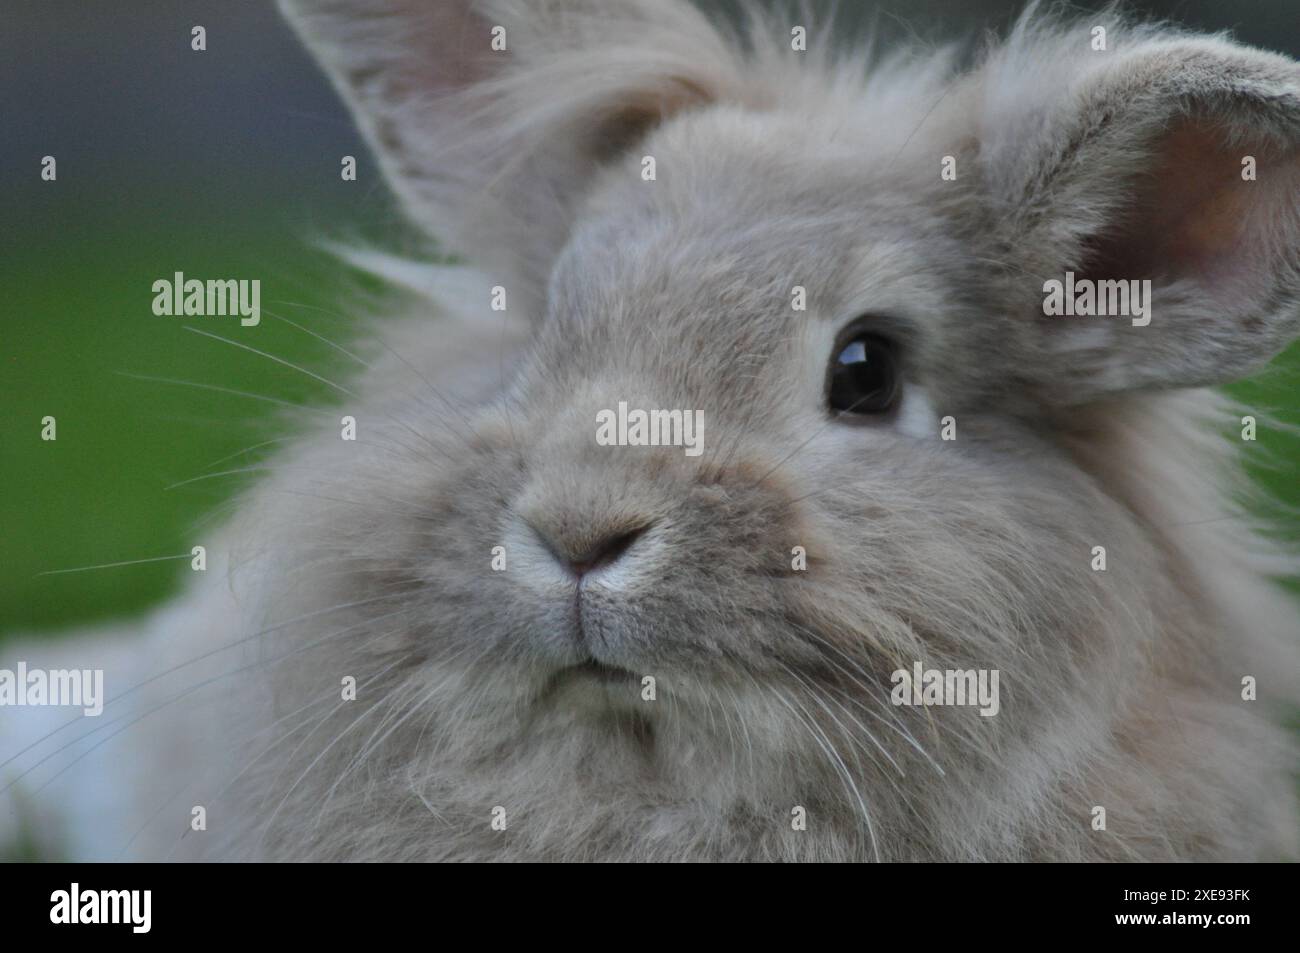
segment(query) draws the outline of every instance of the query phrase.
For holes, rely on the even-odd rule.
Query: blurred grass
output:
[[[7,258],[3,278],[9,312],[0,334],[0,486],[0,634],[46,630],[139,613],[176,591],[190,571],[185,559],[53,575],[37,575],[47,571],[190,553],[225,502],[257,474],[234,474],[165,489],[206,472],[252,465],[274,446],[239,451],[287,433],[282,411],[276,404],[191,387],[132,379],[121,374],[153,376],[212,385],[298,403],[337,402],[330,387],[263,357],[185,330],[191,326],[258,348],[332,378],[349,371],[347,359],[313,337],[272,317],[273,311],[335,340],[348,335],[352,322],[311,309],[337,309],[339,291],[348,286],[336,262],[309,246],[308,235],[268,214],[263,221],[241,221],[231,228],[158,226],[155,220],[119,220],[22,249]],[[152,314],[152,282],[177,270],[192,278],[261,278],[263,316],[260,326],[243,328],[236,317],[160,317]],[[1300,348],[1293,348],[1262,375],[1231,388],[1233,396],[1300,429]],[[1261,423],[1259,438],[1270,464],[1252,468],[1262,486],[1291,506],[1300,508],[1300,437]],[[56,417],[58,440],[40,440],[41,418]],[[1225,433],[1239,433],[1239,423],[1225,420]]]
[[[1277,538],[1293,542],[1300,540],[1300,342],[1297,342],[1256,375],[1227,387],[1226,392],[1244,406],[1244,412],[1257,414],[1257,452],[1247,455],[1247,471],[1268,502],[1264,514]],[[1240,439],[1242,426],[1238,417],[1224,423],[1227,439]],[[1287,588],[1300,595],[1300,578],[1286,581]]]
[[[336,341],[350,334],[351,321],[280,302],[326,309],[338,308],[339,264],[308,245],[308,236],[269,219],[239,222],[239,234],[204,228],[116,221],[91,232],[22,249],[6,258],[3,285],[9,314],[0,333],[0,487],[0,633],[54,628],[138,613],[176,591],[190,571],[187,559],[55,575],[38,575],[53,570],[181,554],[204,542],[202,521],[256,474],[230,475],[167,490],[168,485],[197,476],[225,456],[217,471],[249,465],[273,446],[238,454],[242,449],[286,434],[285,409],[275,404],[192,387],[133,379],[124,374],[169,378],[259,394],[295,403],[337,402],[339,395],[317,380],[239,348],[184,330],[189,326],[263,350],[331,378],[347,370],[348,359],[306,333],[271,317],[273,311]],[[241,327],[238,317],[165,317],[152,314],[152,283],[177,271],[196,278],[261,278],[262,319],[258,327]],[[41,440],[41,418],[57,418],[57,441]]]

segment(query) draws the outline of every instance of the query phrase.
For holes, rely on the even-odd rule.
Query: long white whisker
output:
[[[154,557],[63,569],[53,570],[38,573],[32,578],[51,575],[70,573],[125,566],[193,558],[193,554],[189,553],[177,555]]]

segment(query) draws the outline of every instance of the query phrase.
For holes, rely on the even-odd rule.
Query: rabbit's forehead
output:
[[[773,134],[753,122],[712,127],[702,118],[688,129],[650,137],[638,151],[657,159],[654,179],[643,179],[641,157],[607,171],[579,213],[551,274],[545,330],[539,343],[548,379],[572,381],[610,373],[625,381],[661,380],[696,394],[726,391],[732,399],[820,380],[838,330],[860,315],[880,315],[911,342],[944,334],[941,319],[966,256],[952,239],[951,223],[936,217],[929,181],[905,163],[863,162],[862,140],[846,143]]]
[[[941,311],[965,256],[941,223],[927,223],[925,204],[900,201],[895,191],[876,196],[847,186],[753,201],[749,193],[707,188],[701,178],[696,201],[666,190],[660,202],[630,196],[617,214],[595,214],[579,220],[550,277],[547,323],[563,326],[568,337],[598,338],[612,344],[626,337],[676,335],[721,340],[746,338],[759,350],[768,350],[810,324],[838,325],[862,313],[886,314],[900,322],[926,321]]]
[[[633,157],[604,174],[577,215],[570,239],[552,271],[552,311],[564,315],[638,310],[638,322],[682,318],[696,304],[691,320],[734,320],[738,312],[783,314],[789,323],[834,312],[846,305],[841,299],[870,286],[876,249],[888,249],[884,270],[926,272],[929,258],[941,259],[952,224],[935,217],[937,178],[898,158],[898,150],[859,129],[778,115],[765,117],[722,110],[672,122],[644,142]],[[808,297],[817,297],[819,306],[797,307]],[[648,159],[654,159],[653,178],[645,177]],[[897,252],[910,247],[910,262]],[[941,271],[952,261],[935,260]]]
[[[596,228],[573,246],[571,261],[558,272],[529,390],[532,397],[584,408],[614,408],[621,399],[636,407],[693,407],[705,410],[716,425],[743,424],[760,408],[780,418],[818,404],[833,347],[841,328],[858,314],[878,310],[890,333],[914,331],[906,321],[915,308],[923,317],[935,314],[945,297],[912,254],[912,246],[897,238],[811,242],[805,229],[777,222],[769,224],[763,242],[773,250],[760,256],[748,241],[729,242],[721,235],[691,238],[669,224],[644,228],[621,242],[604,228]]]
[[[743,353],[750,362],[771,358],[810,319],[806,309],[797,309],[790,293],[798,281],[824,288],[835,284],[835,272],[844,270],[833,242],[822,242],[805,230],[771,224],[765,229],[738,225],[729,229],[717,216],[694,221],[671,216],[595,223],[578,231],[553,275],[547,320],[556,342],[582,342],[582,353],[572,353],[571,361],[591,360],[592,366],[677,361],[693,354],[695,361],[706,362],[720,349]]]
[[[608,321],[634,312],[638,323],[690,317],[691,321],[735,319],[737,312],[782,314],[791,322],[816,309],[802,307],[805,296],[816,295],[824,304],[835,300],[843,287],[857,283],[877,246],[897,247],[923,237],[916,224],[925,217],[926,202],[898,182],[876,181],[864,174],[827,175],[806,181],[769,160],[742,173],[720,153],[715,159],[687,164],[674,181],[631,185],[623,181],[607,182],[579,217],[552,273],[549,299],[552,318]]]

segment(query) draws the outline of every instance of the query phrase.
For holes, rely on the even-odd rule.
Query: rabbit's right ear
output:
[[[1020,368],[1053,403],[1079,403],[1130,390],[1214,385],[1244,376],[1269,360],[1300,333],[1300,64],[1224,40],[1112,23],[1101,44],[1092,43],[1099,28],[1070,27],[1063,31],[1023,24],[1010,44],[983,70],[978,161],[1001,228],[1003,252],[1024,295],[1034,356]],[[1088,317],[1074,306],[1056,311],[1071,285],[1080,296],[1105,289],[1110,301],[1129,291],[1129,314]],[[1130,292],[1141,291],[1143,281],[1151,282],[1146,314],[1135,315]]]
[[[450,251],[468,256],[475,264],[539,289],[567,235],[576,202],[599,165],[633,144],[640,134],[669,114],[735,91],[734,53],[698,10],[682,0],[282,0],[280,5],[346,100],[409,216]]]

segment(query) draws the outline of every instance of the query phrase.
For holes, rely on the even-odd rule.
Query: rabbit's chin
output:
[[[653,703],[652,693],[643,693],[643,679],[631,670],[590,659],[585,661],[559,668],[546,675],[535,705],[597,718],[628,713],[643,716],[650,714],[647,710]]]

